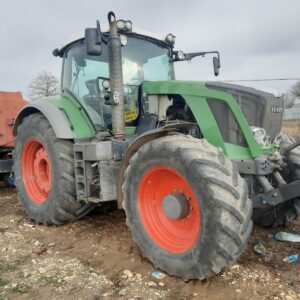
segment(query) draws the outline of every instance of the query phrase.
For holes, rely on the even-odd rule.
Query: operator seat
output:
[[[85,82],[87,88],[89,92],[89,94],[83,96],[83,98],[86,104],[87,105],[91,107],[100,115],[101,115],[100,102],[100,95],[97,88],[97,80],[89,80]]]
[[[97,79],[93,79],[91,80],[86,81],[86,86],[89,92],[90,93],[84,96],[83,97],[83,98],[86,104],[90,107],[97,112],[104,121],[104,123],[108,129],[111,129],[112,125],[111,114],[111,106],[106,104],[105,105],[105,100],[101,95],[99,88],[98,81]]]

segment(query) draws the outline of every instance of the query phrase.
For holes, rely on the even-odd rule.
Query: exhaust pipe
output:
[[[124,140],[125,131],[124,108],[123,81],[122,61],[121,46],[121,41],[119,36],[117,32],[117,23],[115,15],[112,11],[108,13],[108,18],[110,30],[110,34],[108,40],[109,64],[110,86],[111,93],[110,96],[110,102],[112,106],[112,131],[114,138],[120,140]]]

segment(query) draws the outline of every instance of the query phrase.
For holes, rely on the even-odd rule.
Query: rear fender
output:
[[[58,96],[56,97],[52,97],[36,100],[29,103],[19,112],[13,126],[13,133],[16,137],[18,127],[22,122],[24,118],[32,114],[37,113],[42,113],[47,119],[51,125],[57,137],[61,139],[65,139],[86,138],[94,136],[94,131],[86,116],[85,116],[80,107],[73,103],[70,99],[63,97]]]

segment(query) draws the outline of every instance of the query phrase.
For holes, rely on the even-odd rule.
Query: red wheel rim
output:
[[[154,243],[162,249],[170,253],[176,254],[185,252],[191,249],[195,244],[198,238],[200,230],[200,212],[197,200],[189,184],[179,173],[172,169],[164,167],[157,167],[148,171],[143,177],[138,190],[138,205],[140,217],[146,231]],[[176,220],[172,220],[167,217],[163,209],[163,201],[165,197],[177,191],[185,195],[189,202],[190,208],[189,213],[186,217]]]
[[[22,156],[22,177],[24,186],[27,193],[30,198],[34,203],[39,204],[43,204],[48,198],[50,192],[51,186],[51,165],[48,153],[46,149],[42,143],[35,139],[30,139],[32,140],[27,141],[23,149]]]

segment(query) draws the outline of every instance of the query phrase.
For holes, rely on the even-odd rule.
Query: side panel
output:
[[[170,81],[145,82],[143,86],[144,91],[149,94],[180,94],[185,100],[191,109],[199,125],[204,136],[210,143],[223,149],[227,156],[231,159],[245,159],[255,157],[260,155],[263,153],[263,149],[257,144],[253,136],[247,121],[244,116],[234,98],[230,94],[208,89],[203,82],[185,81]],[[236,145],[224,143],[224,142],[217,124],[213,115],[207,103],[207,99],[213,98],[227,103],[235,117],[243,133],[249,147],[247,148]]]
[[[46,117],[52,126],[55,133],[57,137],[63,139],[86,138],[93,137],[95,133],[91,123],[79,104],[70,97],[62,96],[56,96],[52,97],[49,97],[37,100],[31,102],[20,111],[16,119],[13,130],[13,134],[16,135],[18,125],[22,122],[23,118],[33,113],[40,112]]]
[[[5,158],[7,159],[0,159],[0,174],[5,173],[11,173],[13,168],[13,159]]]

